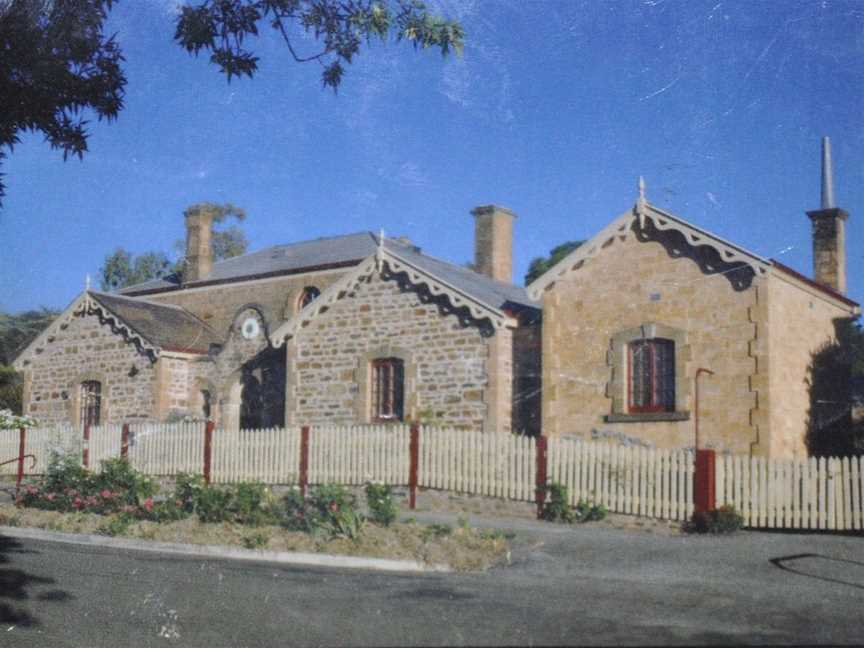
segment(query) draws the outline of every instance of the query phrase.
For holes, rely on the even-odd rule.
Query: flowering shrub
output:
[[[382,526],[388,526],[397,519],[398,509],[393,499],[392,494],[392,488],[390,485],[370,482],[366,485],[365,490],[366,498],[371,520],[375,523]]]
[[[308,500],[304,500],[298,490],[292,490],[282,500],[282,524],[287,528],[337,538],[357,539],[362,531],[365,521],[364,516],[356,510],[356,498],[342,486],[333,484],[323,484],[313,490]]]
[[[91,473],[80,465],[78,457],[74,455],[53,453],[46,473],[42,478],[24,485],[15,503],[20,506],[67,512],[79,511],[106,514],[124,512],[131,514],[137,512],[142,501],[150,501],[152,507],[152,497],[156,491],[156,486],[151,480],[131,467],[126,459],[114,459],[103,462],[103,472],[99,474]]]
[[[543,504],[542,518],[548,521],[571,524],[575,522],[586,522],[602,520],[606,517],[608,511],[605,506],[585,500],[579,500],[574,508],[569,506],[569,491],[567,487],[558,483],[551,483],[546,489],[549,494],[549,500]]]
[[[15,415],[10,409],[2,409],[0,412],[0,430],[16,430],[22,428],[29,428],[36,427],[38,424],[37,420],[31,417]]]

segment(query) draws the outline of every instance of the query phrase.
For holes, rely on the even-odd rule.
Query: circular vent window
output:
[[[242,336],[246,339],[251,340],[257,338],[260,332],[260,326],[258,320],[253,317],[248,317],[243,323],[241,329]]]

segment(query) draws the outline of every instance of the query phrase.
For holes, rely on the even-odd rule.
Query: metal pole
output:
[[[703,373],[714,375],[714,372],[706,368],[698,368],[695,375],[694,381],[695,385],[694,406],[694,416],[695,438],[694,450],[699,451],[699,391],[699,376]]]

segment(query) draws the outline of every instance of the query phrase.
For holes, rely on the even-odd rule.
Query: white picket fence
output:
[[[409,480],[410,462],[409,448],[410,438],[410,427],[388,425],[384,426],[359,426],[315,427],[310,433],[308,480],[310,484],[339,483],[350,485],[360,485],[371,481],[387,483],[393,485],[407,485]]]
[[[447,428],[420,427],[419,438],[418,486],[481,495],[527,501],[534,501],[536,484],[536,452],[534,439],[506,434],[487,434]]]
[[[717,507],[728,503],[742,513],[747,527],[842,530],[864,530],[864,458],[839,458],[786,461],[718,455],[716,466]],[[557,482],[568,487],[571,506],[582,500],[605,505],[612,512],[672,520],[686,520],[693,512],[693,452],[678,450],[661,450],[552,437],[547,442],[547,482]],[[535,501],[537,472],[537,450],[534,439],[504,434],[487,434],[447,428],[421,427],[419,431],[418,486],[523,501]],[[307,476],[309,485],[333,482],[356,486],[371,481],[407,486],[410,478],[410,428],[404,425],[312,427],[309,436]],[[231,431],[216,429],[212,434],[211,473],[213,481],[221,484],[255,479],[270,484],[297,484],[300,478],[301,432],[300,427]],[[204,453],[204,424],[131,425],[128,452],[130,463],[143,472],[157,476],[173,476],[180,472],[202,473]],[[25,474],[43,474],[52,449],[80,451],[84,446],[81,431],[71,426],[27,430],[25,453],[35,455],[35,468],[29,458],[25,461]],[[92,427],[87,445],[90,468],[98,470],[101,460],[121,455],[122,426]],[[19,445],[18,431],[0,432],[0,461],[17,457]],[[0,466],[0,475],[16,475],[16,462]]]
[[[624,446],[562,438],[553,438],[548,441],[548,480],[568,486],[571,506],[582,500],[601,504],[613,512],[672,520],[685,520],[693,513],[693,452],[681,450],[660,450],[634,446]]]
[[[716,467],[716,489],[717,505],[731,505],[743,515],[746,526],[756,528],[860,530],[864,527],[864,461],[861,457],[845,458],[813,458],[795,461],[782,461],[734,456],[718,456]]]

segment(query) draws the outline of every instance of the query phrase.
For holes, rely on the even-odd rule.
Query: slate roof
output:
[[[215,263],[210,274],[205,280],[189,283],[190,287],[306,271],[317,268],[353,266],[376,252],[379,237],[369,231],[276,246]],[[385,238],[385,248],[412,264],[495,309],[521,307],[540,308],[539,302],[531,300],[524,288],[492,279],[468,269],[423,253],[416,247],[397,238]],[[141,295],[181,288],[179,277],[172,275],[162,279],[150,281],[121,290],[124,295]]]
[[[222,341],[208,325],[181,307],[111,294],[89,291],[92,298],[153,345],[164,350],[194,353],[207,353],[211,343],[218,343]]]

